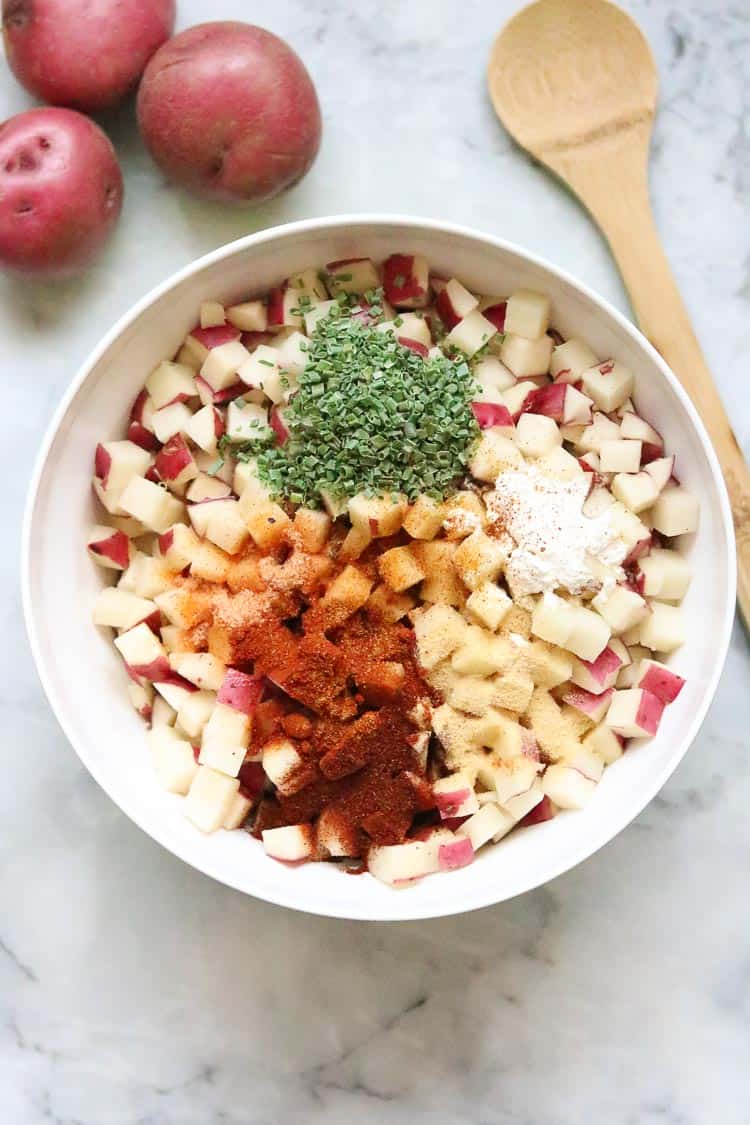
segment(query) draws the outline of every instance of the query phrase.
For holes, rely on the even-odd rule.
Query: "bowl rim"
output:
[[[172,855],[226,886],[263,901],[313,915],[363,921],[402,921],[438,918],[485,908],[511,899],[546,884],[574,868],[607,845],[645,809],[673,773],[696,738],[714,698],[727,656],[735,613],[737,575],[734,530],[730,502],[718,458],[698,412],[667,363],[632,321],[586,284],[545,258],[509,240],[464,225],[407,214],[380,212],[357,212],[311,218],[279,225],[243,236],[189,262],[151,289],[120,316],[79,367],[48,423],[36,456],[24,508],[21,541],[21,589],[23,613],[28,639],[41,685],[54,716],[75,753],[106,795],[145,833]],[[139,811],[116,797],[75,739],[48,671],[37,627],[31,588],[31,545],[39,490],[52,444],[73,400],[101,358],[124,331],[137,320],[148,307],[179,284],[218,262],[283,236],[338,229],[353,225],[421,228],[426,233],[441,233],[483,242],[498,250],[517,255],[578,291],[647,353],[678,397],[703,447],[717,492],[727,547],[727,598],[716,661],[701,702],[688,727],[679,755],[669,760],[642,793],[602,830],[582,840],[571,861],[550,859],[543,872],[534,874],[523,888],[498,900],[490,880],[482,894],[473,896],[472,901],[448,899],[435,907],[409,907],[407,896],[395,895],[391,909],[384,911],[375,908],[351,909],[307,901],[296,901],[293,894],[282,891],[255,893],[181,847],[166,841],[158,825],[146,824]]]

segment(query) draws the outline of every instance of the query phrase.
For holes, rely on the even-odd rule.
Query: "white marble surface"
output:
[[[748,645],[738,628],[717,701],[698,741],[659,799],[605,851],[552,885],[496,909],[432,923],[389,925],[352,924],[305,917],[241,897],[190,870],[140,833],[98,790],[60,734],[40,690],[26,645],[17,590],[17,550],[22,503],[36,443],[71,375],[101,332],[147,288],[193,257],[251,229],[310,215],[369,209],[412,212],[462,221],[515,239],[561,263],[624,308],[623,292],[606,249],[576,203],[515,149],[491,116],[482,75],[492,36],[517,5],[516,0],[419,0],[352,5],[341,0],[226,0],[179,0],[181,27],[211,16],[249,17],[288,38],[309,64],[325,109],[325,141],[319,161],[303,185],[255,213],[225,211],[189,200],[164,184],[139,146],[128,110],[111,127],[125,164],[127,203],[117,237],[97,269],[81,284],[51,288],[0,281],[0,369],[6,402],[0,447],[5,484],[2,626],[3,779],[0,790],[0,1115],[3,1125],[272,1125],[287,1122],[375,1125],[738,1125],[750,1121],[750,956],[748,944]],[[750,448],[750,396],[746,390],[750,300],[750,11],[746,0],[629,0],[659,59],[663,89],[652,165],[658,223],[700,335],[746,448]],[[23,92],[0,69],[0,118],[29,104]]]

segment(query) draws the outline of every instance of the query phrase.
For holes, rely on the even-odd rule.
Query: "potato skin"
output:
[[[48,103],[91,113],[111,108],[134,88],[149,59],[171,34],[175,18],[175,0],[2,0],[3,33],[8,61],[19,82],[29,91]]]
[[[197,194],[225,201],[255,204],[267,200],[294,184],[310,169],[318,150],[321,136],[321,114],[315,88],[302,62],[285,42],[262,28],[234,21],[221,21],[192,27],[166,43],[149,62],[139,90],[137,108],[140,131],[154,159],[168,177]]]
[[[46,107],[19,114],[0,125],[0,268],[33,277],[66,278],[82,272],[105,242],[120,215],[123,195],[122,175],[111,142],[94,122],[73,110]]]

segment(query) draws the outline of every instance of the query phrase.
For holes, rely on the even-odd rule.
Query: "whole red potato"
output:
[[[120,215],[124,186],[118,162],[110,140],[94,122],[75,111],[58,108],[38,108],[19,114],[0,125],[0,267],[35,277],[62,278],[82,272],[104,243]]]
[[[137,107],[140,130],[155,161],[169,177],[198,194],[227,201],[257,203],[271,198],[304,177],[316,157],[321,137],[320,107],[313,84],[301,60],[282,39],[261,28],[236,21],[207,23],[186,30],[166,43],[150,60],[139,89]]]
[[[44,101],[89,113],[105,110],[117,104],[137,83],[149,59],[171,34],[175,17],[175,0],[2,0],[3,31],[7,58],[16,77],[25,88]]]

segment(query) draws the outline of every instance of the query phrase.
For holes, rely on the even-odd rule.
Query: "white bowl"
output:
[[[95,779],[128,816],[168,850],[219,881],[260,898],[312,913],[357,919],[397,920],[449,915],[497,903],[548,881],[599,850],[636,816],[661,788],[693,741],[714,694],[726,655],[735,602],[735,558],[730,510],[719,466],[702,424],[687,397],[658,354],[623,316],[578,281],[504,241],[450,225],[410,218],[366,215],[309,220],[251,235],[203,257],[151,292],[114,326],[79,371],[54,418],[41,449],[28,500],[23,547],[24,606],[32,648],[47,696],[66,735]],[[685,605],[688,641],[672,662],[688,683],[652,742],[634,747],[606,772],[592,802],[584,811],[567,813],[483,850],[473,866],[429,878],[406,890],[392,890],[366,875],[351,878],[327,863],[288,868],[268,859],[259,844],[240,831],[204,837],[181,815],[180,799],[160,791],[151,772],[142,723],[127,701],[123,668],[108,636],[91,625],[91,606],[103,579],[84,550],[85,535],[96,514],[90,483],[95,442],[121,435],[131,403],[153,365],[173,353],[195,320],[199,301],[210,296],[227,302],[264,289],[302,267],[358,254],[380,259],[398,250],[423,253],[439,274],[456,275],[478,291],[502,294],[524,285],[551,295],[556,326],[566,335],[581,335],[600,356],[616,357],[636,370],[638,406],[665,436],[668,449],[676,453],[680,479],[701,499],[701,529],[687,546],[695,576]]]

